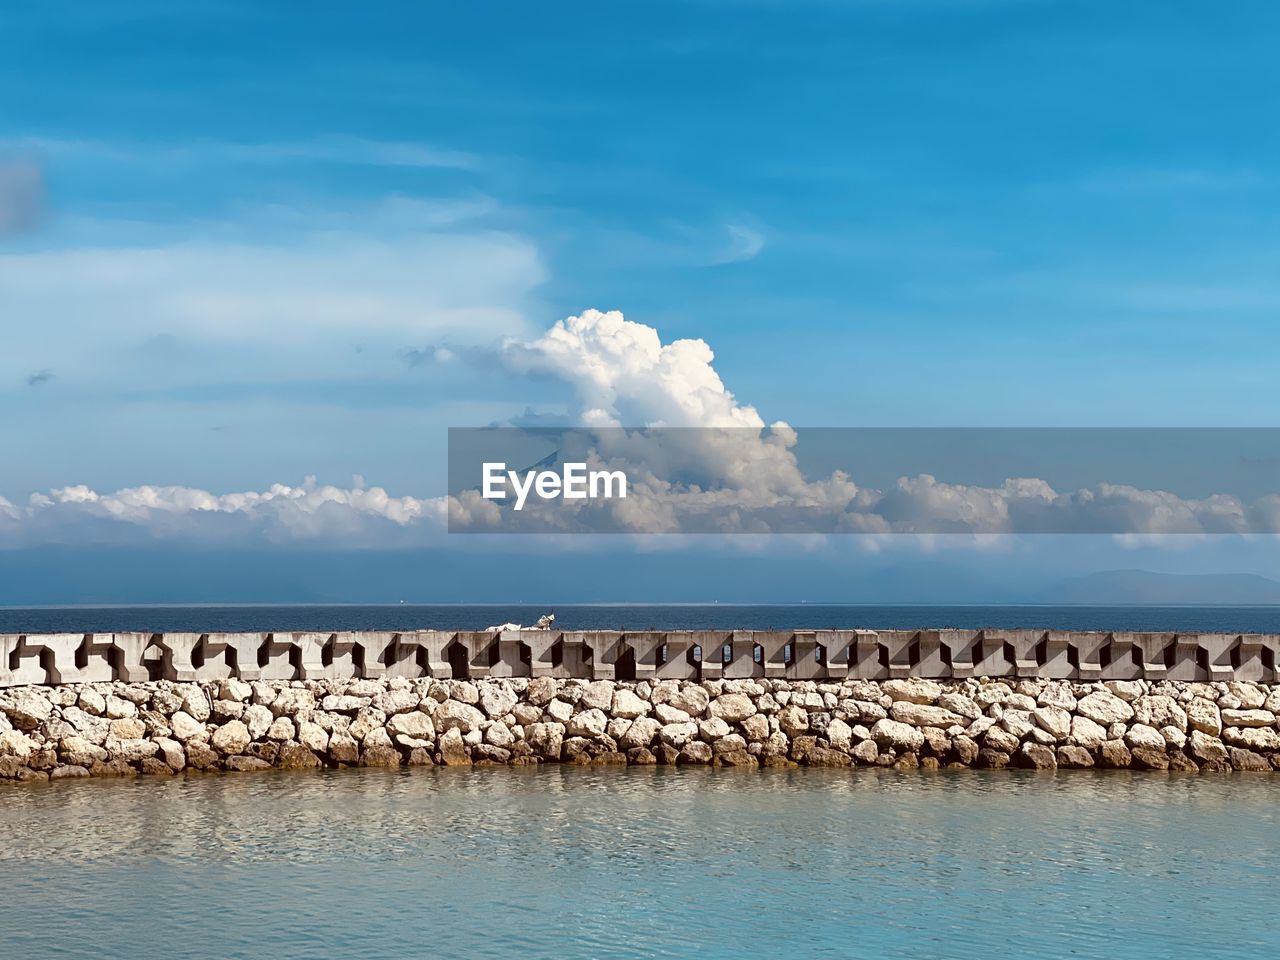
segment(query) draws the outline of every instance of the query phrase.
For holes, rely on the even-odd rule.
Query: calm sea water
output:
[[[799,604],[791,605],[580,605],[556,606],[557,624],[566,629],[672,629],[867,628],[899,629],[919,627],[1014,628],[1260,632],[1280,632],[1280,607],[1002,606],[883,606]],[[193,632],[373,629],[396,630],[444,628],[474,630],[507,622],[530,624],[550,608],[527,605],[398,605],[225,606],[221,605],[118,607],[0,608],[0,633],[28,632],[189,631]]]
[[[1280,828],[1274,781],[1268,777],[1190,777],[1088,773],[697,770],[695,768],[363,771],[63,783],[0,787],[0,953],[7,957],[184,958],[567,958],[1025,958],[1273,957],[1280,929],[1273,893]]]

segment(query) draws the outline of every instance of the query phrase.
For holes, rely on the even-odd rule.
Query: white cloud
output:
[[[428,339],[480,340],[523,330],[530,295],[546,276],[537,248],[521,235],[451,221],[433,206],[398,200],[369,211],[364,221],[320,215],[290,220],[277,212],[245,229],[202,228],[200,242],[172,234],[164,238],[148,237],[127,245],[99,241],[70,247],[0,253],[0,315],[6,318],[6,343],[0,354],[0,378],[14,383],[34,370],[55,368],[62,381],[188,385],[267,376],[273,379],[348,375],[355,344],[390,366],[399,348]],[[143,346],[158,339],[184,347],[199,360],[182,367],[155,363]]]
[[[416,544],[442,530],[446,507],[444,498],[394,497],[381,487],[366,487],[358,477],[350,488],[317,484],[312,478],[297,486],[274,484],[267,490],[215,494],[205,490],[180,486],[139,486],[102,494],[83,484],[32,495],[23,507],[0,498],[0,545],[12,547],[51,542],[92,543],[96,542],[129,543],[154,540],[211,543],[288,543],[320,541],[354,547]]]

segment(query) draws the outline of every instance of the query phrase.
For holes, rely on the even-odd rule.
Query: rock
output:
[[[328,738],[327,752],[330,759],[335,763],[346,765],[351,765],[357,763],[359,759],[359,746],[357,742],[348,732],[336,730],[329,734],[325,734]],[[300,725],[299,734],[299,740],[305,746],[311,747],[307,740],[307,723]],[[320,729],[321,734],[326,733]]]
[[[1188,723],[1187,713],[1172,697],[1165,695],[1146,695],[1138,698],[1134,703],[1134,722],[1156,728],[1172,726],[1185,730]]]
[[[297,740],[308,749],[323,755],[328,750],[332,752],[334,741],[339,739],[342,731],[335,731],[331,734],[314,721],[304,721],[297,723]],[[354,736],[345,735],[351,742],[350,759],[342,762],[355,762],[356,757]],[[335,755],[334,760],[342,759]]]
[[[643,747],[649,747],[660,732],[662,725],[655,719],[648,717],[640,717],[634,721],[620,741],[620,746],[627,750]]]
[[[250,736],[254,741],[262,738],[270,728],[275,718],[271,710],[264,706],[256,704],[250,704],[245,709],[241,718],[249,732]],[[250,687],[246,697],[252,695]]]
[[[235,678],[230,678],[219,681],[218,692],[218,699],[237,702],[248,702],[253,695],[253,688],[250,684]]]
[[[1101,746],[1108,738],[1106,729],[1094,721],[1082,716],[1077,716],[1072,719],[1070,735],[1075,744],[1088,750],[1092,750]]]
[[[677,762],[681,764],[709,764],[712,759],[712,751],[709,745],[701,741],[691,740],[685,744],[678,755]]]
[[[1112,768],[1126,768],[1130,765],[1132,757],[1128,747],[1121,740],[1108,740],[1100,746],[1098,756],[1098,764],[1103,767]]]
[[[807,732],[809,728],[809,720],[807,711],[800,707],[793,705],[788,705],[781,710],[778,715],[779,726],[786,735],[793,738]]]
[[[951,758],[956,762],[966,766],[970,766],[977,760],[980,750],[976,741],[970,737],[962,734],[953,738],[951,746]]]
[[[805,752],[804,761],[806,765],[816,767],[846,767],[852,765],[849,756],[842,752],[821,746],[816,746]]]
[[[1155,749],[1147,747],[1134,747],[1131,752],[1131,766],[1139,769],[1150,770],[1167,770],[1169,766],[1169,758],[1163,749]]]
[[[1110,680],[1104,682],[1104,687],[1113,695],[1127,702],[1134,702],[1146,692],[1146,685],[1141,681]]]
[[[1267,692],[1253,683],[1232,680],[1227,683],[1227,692],[1237,700],[1242,709],[1253,709],[1262,708],[1266,702]]]
[[[188,767],[198,770],[212,769],[219,764],[219,756],[205,741],[195,740],[184,744]]]
[[[852,728],[846,723],[838,718],[834,718],[829,723],[826,730],[826,736],[833,749],[846,753],[850,751],[853,733]]]
[[[109,736],[122,740],[143,738],[146,734],[145,724],[135,717],[112,720],[109,724]]]
[[[289,717],[281,717],[273,720],[266,733],[267,738],[274,741],[292,741],[296,735],[296,727]]]
[[[1018,750],[1020,741],[1017,737],[1002,727],[995,726],[988,729],[982,739],[984,746],[989,749],[1012,755]]]
[[[62,765],[57,767],[49,773],[49,779],[54,780],[78,778],[86,778],[90,776],[90,772],[85,766],[79,765]]]
[[[495,719],[502,717],[510,713],[519,699],[516,693],[504,684],[500,685],[490,683],[484,686],[480,693],[480,705],[486,715]]]
[[[58,753],[64,763],[88,768],[95,762],[100,762],[108,760],[108,753],[104,748],[81,737],[65,737],[59,742]]]
[[[80,692],[78,703],[81,709],[92,715],[100,716],[106,713],[106,701],[104,696],[99,692],[89,687]]]
[[[1128,728],[1124,738],[1126,744],[1131,750],[1146,749],[1155,751],[1164,752],[1166,745],[1164,738],[1158,730],[1144,724],[1136,723]]]
[[[954,691],[943,693],[938,700],[938,706],[953,713],[967,721],[975,720],[982,715],[982,709],[974,699]]]
[[[137,712],[137,706],[133,701],[117,696],[111,695],[106,697],[105,708],[105,715],[110,719],[124,719],[136,716]]]
[[[1275,751],[1280,750],[1280,735],[1274,730],[1269,728],[1228,726],[1223,731],[1222,738],[1228,745],[1255,751]],[[1230,711],[1223,711],[1224,720]]]
[[[605,713],[600,708],[590,708],[572,716],[566,725],[566,733],[570,736],[579,736],[589,738],[599,737],[604,734],[608,719]]]
[[[1071,735],[1072,719],[1071,714],[1065,709],[1054,706],[1038,706],[1032,713],[1032,718],[1037,725],[1057,740],[1061,740]]]
[[[1033,769],[1046,770],[1056,769],[1057,765],[1055,751],[1047,746],[1032,742],[1028,742],[1023,744],[1018,752],[1017,757],[1020,766],[1028,767]]]
[[[479,729],[485,718],[481,711],[475,707],[457,700],[450,699],[438,705],[434,712],[434,728],[442,733],[457,729],[461,735]]]
[[[1220,714],[1222,724],[1227,727],[1257,728],[1274,726],[1276,721],[1275,714],[1263,709],[1223,709]]]
[[[1019,709],[1007,709],[1003,712],[1000,722],[1000,726],[1012,735],[1020,740],[1028,737],[1038,728],[1034,722],[1030,713]]]
[[[628,762],[633,765],[642,766],[650,766],[657,764],[657,758],[652,751],[644,747],[636,747],[627,751]]]
[[[918,703],[911,700],[899,700],[892,705],[890,715],[894,720],[918,727],[931,727],[946,728],[957,724],[963,719],[960,715],[942,707]]]
[[[114,760],[129,762],[136,762],[153,756],[158,752],[159,748],[155,742],[139,738],[122,740],[108,739],[105,749]]]
[[[558,723],[535,723],[528,728],[527,741],[536,755],[549,760],[558,760],[561,754],[565,727]]]
[[[868,765],[875,764],[879,755],[879,751],[876,743],[872,740],[863,740],[854,746],[851,752],[852,759],[861,764]]]
[[[583,686],[581,698],[579,702],[582,709],[589,710],[593,709],[603,711],[608,709],[612,702],[615,690],[615,682],[608,680],[597,680]]]
[[[436,735],[435,727],[432,718],[427,714],[417,711],[396,714],[389,719],[387,726],[388,731],[393,735],[401,735],[420,740],[433,741]],[[461,733],[470,732],[459,728]]]
[[[532,704],[539,706],[545,706],[555,697],[559,689],[559,684],[555,679],[548,677],[537,677],[530,680],[526,692],[526,698]]]
[[[690,721],[685,723],[670,724],[663,726],[659,732],[659,736],[662,742],[680,749],[690,740],[696,738],[698,730],[697,726],[694,722]]]
[[[276,766],[285,770],[318,769],[324,765],[316,754],[298,742],[284,742],[280,746],[276,761]]]
[[[1272,769],[1266,758],[1250,750],[1236,747],[1231,747],[1230,752],[1230,761],[1233,769],[1242,772],[1264,772]]]
[[[920,678],[887,679],[881,686],[882,691],[893,700],[918,704],[932,704],[938,700],[942,692],[940,685],[936,681]]]
[[[52,703],[44,697],[32,691],[19,690],[7,702],[0,699],[0,709],[14,727],[21,731],[32,731],[51,717],[53,709]]]
[[[720,718],[730,723],[735,723],[744,720],[757,712],[754,704],[746,694],[722,694],[711,702],[708,708],[711,716]],[[691,717],[697,714],[690,713]]]
[[[715,762],[721,766],[733,768],[755,768],[759,766],[759,761],[745,750],[724,752],[716,755]]]
[[[1220,739],[1197,729],[1192,731],[1189,740],[1189,749],[1193,757],[1202,761],[1217,762],[1229,762],[1229,754],[1227,748]]]
[[[671,708],[682,711],[692,718],[697,718],[703,716],[709,708],[710,696],[706,689],[698,685],[690,683],[679,686],[666,702]],[[721,715],[721,718],[733,722],[729,717]],[[731,694],[737,696],[745,696],[745,694]],[[657,704],[659,700],[655,699],[653,703]]]
[[[172,715],[169,721],[173,736],[180,741],[187,741],[195,739],[207,739],[207,731],[204,723],[198,721],[191,715],[184,711],[178,711]]]
[[[648,714],[650,710],[650,705],[630,690],[620,688],[613,697],[609,711],[613,717],[628,719],[634,719]]]
[[[546,713],[553,721],[563,724],[567,723],[574,711],[573,704],[560,698],[556,698],[549,703],[546,708]]]
[[[216,729],[213,734],[210,741],[212,746],[224,755],[242,754],[252,739],[245,724],[239,720],[231,720]]]
[[[732,729],[728,723],[718,717],[697,722],[698,737],[705,742],[711,743],[729,735]]]
[[[1109,691],[1096,691],[1079,700],[1077,707],[1078,714],[1099,724],[1105,726],[1118,722],[1128,722],[1133,716],[1133,708],[1124,700]]]
[[[1189,726],[1193,729],[1217,738],[1221,733],[1222,725],[1219,707],[1214,702],[1203,697],[1196,697],[1187,705],[1186,712]]]
[[[207,722],[211,716],[211,704],[204,691],[194,684],[186,684],[182,690],[182,710],[199,722]]]
[[[270,709],[275,716],[287,715],[296,718],[299,713],[316,709],[317,705],[314,695],[306,688],[290,687],[281,691],[271,704]]]
[[[1164,739],[1167,746],[1180,750],[1185,746],[1187,740],[1187,736],[1183,729],[1170,725],[1159,728],[1159,732]]]
[[[182,771],[186,766],[186,752],[181,743],[170,738],[162,738],[155,739],[158,750],[158,757],[173,771]]]
[[[354,713],[371,704],[370,698],[347,695],[330,695],[323,698],[321,706],[324,711],[334,712]]]
[[[920,749],[925,741],[924,735],[917,729],[901,722],[886,718],[876,722],[869,733],[880,749],[890,748],[900,752],[906,751],[913,752]]]
[[[1067,745],[1058,747],[1057,754],[1057,762],[1059,767],[1080,769],[1094,767],[1093,757],[1088,750],[1080,746]]]
[[[226,770],[234,772],[258,772],[272,769],[271,763],[258,758],[246,756],[230,756],[226,762]]]
[[[399,767],[402,761],[401,753],[389,743],[377,742],[371,745],[362,744],[360,750],[359,765],[363,767],[374,767],[378,768]],[[463,750],[465,756],[466,749],[464,745]],[[457,734],[460,740],[461,734]]]

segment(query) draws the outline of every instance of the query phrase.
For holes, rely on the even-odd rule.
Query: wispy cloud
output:
[[[255,233],[256,220],[228,226],[201,225],[198,240],[186,228],[153,231],[124,246],[104,225],[97,230],[102,240],[73,247],[0,252],[0,316],[42,318],[40,323],[12,324],[0,355],[0,376],[17,380],[44,368],[53,349],[59,350],[58,374],[87,383],[145,374],[152,385],[221,382],[255,377],[346,376],[391,364],[402,345],[448,339],[466,342],[523,332],[529,296],[547,275],[538,249],[525,236],[466,223],[443,222],[432,210],[398,205],[391,223],[376,213],[367,216],[277,218]]]
[[[37,387],[50,382],[56,379],[55,374],[50,370],[46,369],[31,373],[26,377],[26,382],[29,387]]]
[[[43,174],[38,164],[29,160],[0,162],[0,238],[29,231],[38,225],[44,213],[45,187]]]
[[[296,140],[245,142],[213,140],[176,143],[30,137],[0,141],[10,149],[56,158],[88,159],[101,162],[126,164],[243,165],[290,164],[310,162],[378,167],[431,168],[470,168],[477,163],[472,154],[412,141],[391,141],[341,136]]]
[[[1081,181],[1080,186],[1089,193],[1154,194],[1200,192],[1223,192],[1250,189],[1259,185],[1263,180],[1258,174],[1247,170],[1209,170],[1203,169],[1154,167],[1150,168],[1121,168],[1099,171]]]
[[[723,247],[712,260],[713,265],[722,265],[752,260],[760,254],[765,247],[766,239],[763,233],[757,229],[741,224],[728,224],[725,228],[726,241]]]

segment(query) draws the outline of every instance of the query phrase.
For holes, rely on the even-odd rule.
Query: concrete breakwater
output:
[[[148,681],[21,687],[0,691],[0,779],[27,781],[77,777],[359,766],[538,764],[675,764],[743,767],[818,766],[1109,768],[1191,771],[1267,771],[1280,768],[1280,686],[1240,681],[1219,682],[1124,680],[1081,682],[1038,678],[939,680],[920,678],[828,681],[768,679],[626,681],[540,678],[452,679],[385,677],[310,681]]]
[[[1270,683],[1279,681],[1280,635],[1268,634],[936,629],[902,630],[568,631],[552,630],[185,633],[116,632],[0,635],[0,688],[27,685],[162,680],[197,682],[227,679],[276,681],[398,678],[473,679],[492,677],[545,677],[635,681],[656,680],[778,679],[828,681],[906,678],[961,679],[973,677],[1210,682],[1234,680]]]

